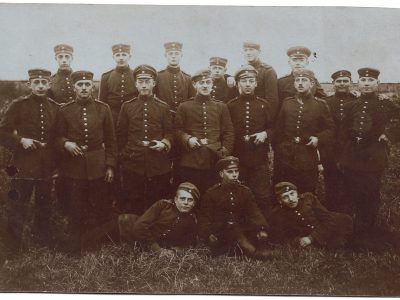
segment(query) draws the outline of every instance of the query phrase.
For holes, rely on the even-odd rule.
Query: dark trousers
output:
[[[380,198],[381,176],[381,172],[370,172],[356,171],[348,169],[344,169],[344,196],[349,205],[350,210],[352,206],[352,211],[347,212],[351,215],[355,215],[354,223],[355,233],[367,233],[375,224],[379,210]]]
[[[318,181],[318,172],[317,168],[309,170],[300,170],[293,168],[287,164],[281,162],[275,159],[274,174],[274,184],[284,181],[290,182],[296,185],[299,193],[311,192],[315,194]]]
[[[215,171],[212,169],[206,169],[206,170],[190,168],[188,167],[181,167],[180,170],[180,183],[185,182],[189,182],[193,184],[199,189],[201,197],[204,194],[206,190],[218,182],[217,176]]]
[[[69,251],[80,251],[85,238],[85,234],[97,227],[99,227],[108,222],[112,217],[112,199],[109,192],[110,186],[102,178],[91,180],[64,178],[65,196],[64,195],[65,203],[61,204],[64,211],[68,219],[68,230],[70,235],[69,244],[64,246],[69,249],[62,249]]]
[[[334,211],[339,212],[348,213],[349,209],[347,208],[347,204],[343,197],[344,189],[343,174],[335,165],[326,163],[324,166],[324,170],[323,175],[324,173],[325,193],[325,200],[326,206],[330,211]]]
[[[271,209],[271,182],[268,164],[261,164],[253,167],[240,166],[240,179],[244,185],[248,186],[252,191],[254,193],[255,199],[260,209],[266,217],[268,215]]]
[[[51,212],[51,190],[52,184],[51,180],[14,179],[11,182],[11,189],[9,193],[7,217],[8,218],[7,229],[9,236],[13,241],[14,246],[18,248],[24,247],[24,243],[23,239],[25,231],[30,228],[33,214],[33,225],[31,228],[31,234],[33,234],[34,240],[42,245],[47,245],[50,241],[50,236],[49,223]],[[31,205],[30,201],[32,196],[34,197],[34,201],[33,212],[31,209]]]
[[[126,208],[124,213],[142,215],[152,204],[161,199],[167,199],[170,189],[170,173],[149,177],[124,170],[123,175],[123,192],[125,199]]]

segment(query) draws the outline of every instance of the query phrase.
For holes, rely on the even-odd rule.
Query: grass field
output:
[[[160,258],[148,253],[144,253],[129,245],[106,245],[96,251],[88,252],[80,257],[69,257],[61,253],[44,248],[31,247],[24,254],[11,254],[3,245],[1,230],[4,223],[6,194],[8,190],[8,179],[4,172],[0,172],[0,291],[37,291],[80,293],[142,293],[233,294],[270,295],[347,295],[400,296],[400,244],[393,246],[382,243],[385,237],[375,235],[376,241],[373,251],[361,251],[343,250],[335,252],[312,248],[302,250],[285,246],[276,246],[273,250],[274,256],[268,261],[260,261],[243,258],[222,256],[217,258],[211,258],[206,248],[199,247],[178,253],[172,258]],[[379,219],[379,226],[391,232],[400,232],[400,148],[397,144],[391,151],[390,166],[383,177],[382,202]],[[61,232],[62,220],[55,213],[52,218],[56,234]],[[2,153],[2,161],[8,160]]]

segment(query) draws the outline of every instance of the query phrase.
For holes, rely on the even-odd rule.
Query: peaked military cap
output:
[[[351,80],[351,72],[346,70],[341,70],[334,72],[331,76],[331,77],[334,81],[335,80],[340,77],[349,77]]]
[[[240,67],[240,68],[235,74],[235,80],[238,81],[242,78],[251,77],[257,77],[258,72],[257,71],[253,66],[249,65],[244,65]]]
[[[29,79],[40,78],[50,79],[51,73],[52,72],[45,69],[31,69],[29,70],[28,71]]]
[[[143,64],[138,66],[133,70],[133,72],[135,80],[139,78],[142,79],[140,78],[146,79],[144,78],[150,79],[148,78],[155,79],[157,78],[157,73],[156,69],[149,65]]]
[[[192,82],[197,82],[199,80],[210,78],[211,78],[211,72],[207,69],[196,72],[191,78]]]
[[[218,172],[222,170],[228,169],[234,167],[239,167],[239,159],[236,157],[232,156],[228,156],[219,160],[216,165],[216,169]]]
[[[287,51],[287,56],[304,56],[309,57],[311,54],[311,50],[303,46],[293,46],[295,47],[290,47]]]
[[[282,195],[280,194],[285,193],[292,190],[296,190],[297,192],[297,187],[293,184],[289,182],[280,182],[275,185],[274,190],[276,195]]]
[[[315,80],[314,74],[311,70],[307,69],[297,69],[293,71],[293,75],[295,78],[298,77],[306,77],[312,80]]]
[[[83,80],[93,80],[93,78],[94,74],[92,72],[88,71],[80,70],[81,71],[76,71],[71,74],[71,79],[74,84],[78,81]]]
[[[255,49],[260,50],[261,46],[260,48],[260,44],[255,43],[251,42],[244,42],[243,44],[243,48],[251,48]]]
[[[131,49],[131,46],[126,44],[117,44],[112,46],[112,50],[113,54],[124,52],[125,53],[130,53]]]
[[[59,44],[54,47],[54,50],[55,54],[62,53],[74,54],[73,53],[73,47],[69,45],[65,44]]]
[[[197,187],[193,184],[189,182],[184,182],[180,184],[177,189],[179,190],[183,190],[190,193],[196,201],[200,198],[200,193]]]
[[[380,71],[376,69],[372,68],[365,67],[367,68],[360,68],[358,71],[359,77],[372,77],[376,79],[378,79],[378,77],[380,73]]]
[[[210,65],[210,66],[214,65],[223,66],[221,67],[226,67],[228,60],[224,58],[218,57],[211,57],[209,61]]]
[[[183,46],[183,44],[179,42],[166,42],[164,45],[166,51],[177,50],[177,51],[181,51]]]

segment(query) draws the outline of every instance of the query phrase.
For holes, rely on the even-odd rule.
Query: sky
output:
[[[74,70],[89,70],[95,73],[95,79],[99,79],[102,73],[114,68],[111,46],[117,43],[127,43],[132,45],[133,53],[130,63],[131,67],[146,63],[160,70],[166,66],[163,43],[170,41],[178,41],[183,43],[183,58],[181,64],[182,69],[190,74],[208,67],[208,59],[212,56],[220,56],[228,59],[228,73],[233,74],[244,62],[242,54],[242,45],[245,40],[261,44],[261,57],[264,62],[273,66],[279,77],[290,73],[286,53],[287,48],[298,45],[306,46],[316,53],[316,57],[312,57],[310,67],[321,82],[331,81],[330,75],[338,69],[349,69],[353,74],[353,79],[357,78],[357,69],[363,67],[374,67],[381,71],[380,82],[400,82],[400,9],[377,8],[321,7],[298,7],[160,6],[114,5],[8,4],[0,4],[0,80],[20,80],[27,79],[27,70],[31,68],[46,68],[53,72],[57,70],[53,49],[56,44],[65,43],[72,45],[75,50],[72,66]]]

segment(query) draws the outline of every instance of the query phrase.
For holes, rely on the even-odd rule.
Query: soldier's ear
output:
[[[29,79],[26,84],[30,89],[31,87],[31,83]]]
[[[221,170],[220,172],[219,170],[219,175],[222,180],[223,176],[223,170]]]

